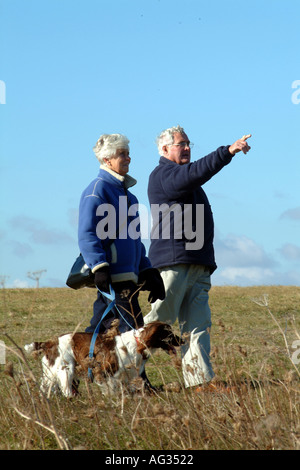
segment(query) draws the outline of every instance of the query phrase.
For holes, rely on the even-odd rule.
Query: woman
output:
[[[152,268],[139,234],[139,216],[137,210],[138,199],[127,189],[136,184],[136,180],[128,175],[131,159],[129,155],[129,140],[121,134],[104,134],[98,140],[93,150],[101,165],[98,177],[90,183],[81,196],[79,212],[79,247],[85,261],[95,275],[95,284],[98,289],[97,299],[94,304],[94,313],[89,326],[85,331],[93,332],[100,320],[109,302],[105,296],[100,291],[109,292],[109,285],[112,284],[116,295],[116,306],[104,317],[99,332],[105,332],[116,317],[119,321],[119,328],[120,332],[143,326],[144,322],[138,300],[139,289],[150,291],[149,300],[153,302],[158,299],[163,299],[165,295],[163,282],[157,269]]]

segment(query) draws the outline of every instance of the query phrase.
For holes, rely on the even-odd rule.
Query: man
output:
[[[231,161],[234,155],[241,151],[246,154],[250,149],[247,140],[252,135],[247,135],[233,144],[219,148],[205,157],[190,163],[192,145],[183,128],[178,126],[163,131],[157,139],[158,150],[161,156],[158,166],[152,172],[149,179],[148,194],[153,220],[153,226],[149,256],[152,266],[158,268],[164,281],[166,293],[165,300],[158,300],[153,304],[150,312],[144,319],[145,323],[159,319],[172,324],[178,319],[182,334],[189,333],[190,339],[182,348],[182,367],[185,387],[197,386],[213,379],[214,374],[210,360],[210,338],[211,314],[208,302],[208,293],[211,286],[210,277],[216,268],[213,243],[214,231],[213,217],[208,199],[202,187],[205,183]]]

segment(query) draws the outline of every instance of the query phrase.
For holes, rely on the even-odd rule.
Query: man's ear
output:
[[[166,153],[168,155],[169,151],[168,153],[168,147],[169,146],[165,145],[161,147],[163,148],[162,149],[165,155]]]

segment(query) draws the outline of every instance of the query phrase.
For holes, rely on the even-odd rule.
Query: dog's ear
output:
[[[175,347],[178,347],[184,343],[179,336],[175,335],[170,325],[166,323],[157,322],[156,327],[155,333],[153,334],[152,345],[153,348],[160,348],[169,353],[176,353]]]
[[[185,340],[181,337],[180,337],[177,335],[173,333],[171,335],[171,339],[172,345],[176,346],[177,347],[178,347],[185,344]]]

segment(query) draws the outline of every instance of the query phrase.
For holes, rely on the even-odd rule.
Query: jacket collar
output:
[[[137,182],[137,180],[132,177],[131,176],[126,174],[125,176],[120,175],[107,167],[106,165],[102,164],[100,166],[100,170],[104,170],[105,171],[118,180],[126,189],[131,187],[135,185]]]
[[[163,156],[160,156],[160,158],[159,163],[168,164],[178,165],[177,164],[177,163]]]

